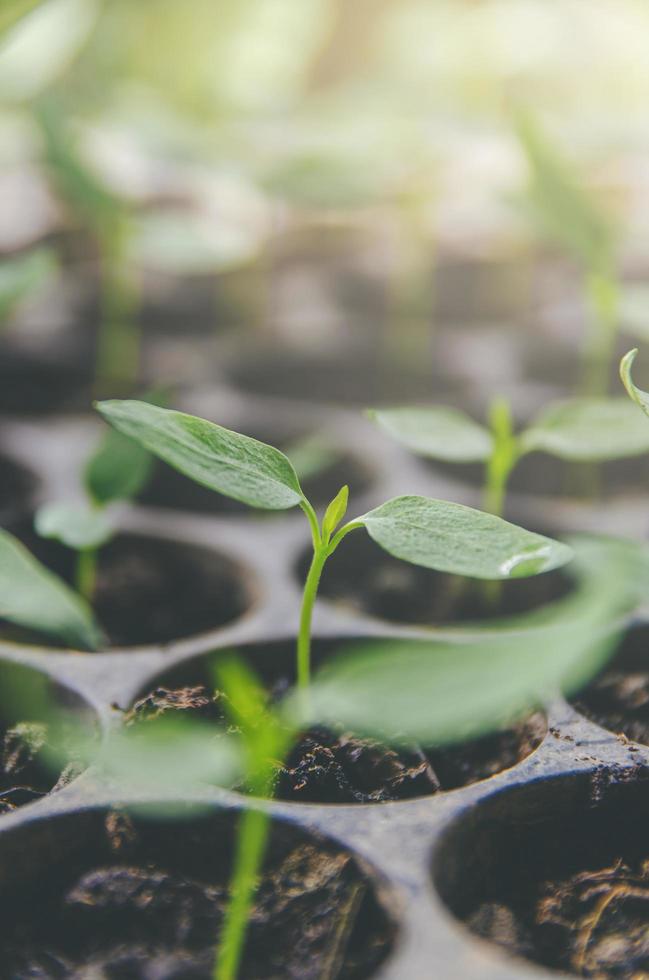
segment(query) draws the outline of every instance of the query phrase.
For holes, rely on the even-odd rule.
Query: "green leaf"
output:
[[[520,438],[521,447],[525,452],[541,451],[566,459],[578,461],[601,461],[640,455],[649,451],[649,427],[625,398],[577,398],[554,403],[548,407]]]
[[[330,503],[327,508],[322,523],[322,533],[324,538],[328,539],[345,515],[348,505],[349,489],[346,484],[341,489],[336,496]]]
[[[616,237],[614,225],[595,199],[586,189],[578,173],[558,152],[529,113],[519,112],[515,120],[516,130],[530,167],[531,177],[528,193],[528,208],[542,233],[584,264],[589,269],[603,271],[611,266]]]
[[[12,259],[5,259],[0,264],[0,323],[7,318],[17,304],[34,293],[45,282],[52,276],[56,268],[56,263],[54,253],[51,249],[41,248]]]
[[[74,647],[93,650],[98,648],[101,638],[101,634],[88,605],[56,576],[38,562],[21,543],[6,531],[0,530],[0,617],[22,626],[38,631]]]
[[[559,567],[572,559],[572,549],[564,544],[525,530],[492,515],[455,503],[418,496],[401,496],[393,499],[357,519],[363,524],[374,541],[395,557],[431,569],[483,579],[504,579],[530,576]]]
[[[509,723],[559,689],[569,693],[587,682],[613,652],[620,632],[649,589],[649,553],[645,544],[583,535],[570,539],[576,554],[571,570],[575,585],[565,598],[517,618],[514,630],[460,637],[452,642],[373,641],[336,650],[333,660],[323,666],[313,680],[310,690],[308,722],[346,724],[352,731],[399,741],[419,740],[426,745],[449,743],[488,732]],[[298,717],[305,704],[294,696],[290,705]]]
[[[78,505],[61,502],[53,502],[39,508],[35,517],[35,529],[41,537],[58,540],[67,547],[77,550],[95,549],[107,542],[113,536],[114,530],[104,511],[91,508],[86,505]]]
[[[642,410],[647,415],[649,415],[649,394],[636,386],[632,379],[631,373],[632,367],[638,352],[636,348],[626,354],[622,359],[620,365],[620,375],[623,383],[630,397]]]
[[[487,460],[492,453],[493,441],[488,430],[476,423],[463,412],[445,406],[434,406],[427,408],[401,408],[372,410],[367,414],[380,425],[386,432],[411,451],[419,455],[452,462],[477,462]]]
[[[93,501],[101,506],[117,500],[133,499],[147,483],[151,473],[153,462],[151,454],[137,442],[114,429],[108,429],[97,450],[87,463],[84,473],[84,481],[87,492]]]
[[[285,455],[273,447],[205,420],[186,414],[157,407],[144,402],[115,400],[97,403],[96,407],[103,417],[125,435],[133,439],[187,476],[210,489],[258,508],[274,510],[288,509],[297,505],[304,499],[297,475],[291,463]]]

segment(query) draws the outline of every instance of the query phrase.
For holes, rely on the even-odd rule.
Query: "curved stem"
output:
[[[311,531],[314,550],[318,549],[321,543],[321,535],[317,517],[313,507],[305,497],[300,504],[300,506],[308,519]]]
[[[328,556],[332,554],[337,548],[345,536],[354,530],[364,526],[363,522],[359,520],[355,520],[349,522],[337,531],[328,546]]]

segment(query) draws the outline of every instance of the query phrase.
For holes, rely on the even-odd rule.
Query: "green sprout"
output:
[[[99,549],[116,533],[108,509],[114,502],[133,499],[145,484],[151,469],[152,457],[139,445],[110,428],[86,464],[83,475],[86,501],[82,503],[52,502],[39,508],[35,517],[35,529],[41,537],[54,539],[77,552],[74,590],[46,568],[9,532],[0,530],[0,617],[73,646],[93,650],[97,649],[103,638],[92,612]]]
[[[581,388],[585,395],[604,395],[608,388],[608,376],[620,318],[620,288],[617,271],[618,234],[614,223],[584,186],[581,178],[555,148],[530,114],[521,112],[515,118],[516,131],[530,167],[530,177],[525,206],[542,235],[560,247],[582,267],[584,295],[591,312],[592,325],[586,341]]]
[[[493,514],[503,516],[508,484],[518,462],[530,452],[543,452],[561,459],[586,464],[636,456],[649,452],[649,431],[624,398],[575,398],[552,402],[521,432],[515,432],[510,404],[502,397],[492,402],[488,412],[488,427],[479,424],[461,411],[447,406],[402,407],[371,410],[367,413],[384,431],[417,455],[452,463],[484,463],[483,508]]]
[[[311,622],[320,579],[326,562],[350,533],[363,527],[374,541],[389,554],[408,562],[439,571],[485,579],[502,579],[531,576],[563,565],[573,556],[570,547],[525,530],[495,517],[455,503],[418,496],[400,496],[343,524],[348,504],[348,488],[344,485],[328,506],[321,521],[302,489],[291,460],[276,448],[198,417],[136,401],[114,400],[97,403],[99,412],[122,433],[201,485],[259,509],[287,510],[299,505],[310,525],[313,553],[303,590],[296,654],[296,672],[299,689],[307,689],[311,674]]]
[[[110,518],[108,507],[117,501],[134,499],[148,481],[152,466],[152,457],[141,446],[111,428],[105,434],[99,446],[87,462],[83,472],[83,480],[86,499],[83,503],[53,502],[38,508],[35,519],[35,529],[41,537],[56,540],[77,552],[75,583],[77,591],[87,602],[92,603],[95,590],[98,550],[114,536],[115,530]]]
[[[123,202],[106,188],[91,172],[72,143],[61,107],[51,100],[44,100],[35,107],[35,114],[43,137],[45,160],[58,190],[77,216],[91,229],[98,248],[100,267],[100,318],[95,370],[97,386],[101,389],[117,384],[121,388],[133,386],[139,377],[140,339],[137,312],[139,304],[139,291],[128,253],[132,230],[129,214]]]

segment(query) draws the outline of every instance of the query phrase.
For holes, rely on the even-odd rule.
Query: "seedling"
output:
[[[541,452],[578,463],[592,463],[641,455],[649,451],[649,428],[643,425],[624,398],[575,398],[550,403],[526,429],[518,433],[514,431],[511,408],[507,401],[499,398],[491,404],[488,414],[488,427],[480,425],[463,412],[446,406],[438,406],[371,410],[368,415],[401,444],[418,455],[451,463],[485,463],[485,479],[483,491],[483,508],[493,514],[502,517],[509,479],[519,461],[530,452]]]
[[[131,224],[125,204],[107,189],[89,170],[74,147],[60,108],[53,101],[45,101],[35,109],[44,141],[45,159],[58,189],[73,211],[92,230],[99,252],[101,284],[99,334],[95,369],[97,385],[102,390],[110,386],[131,387],[138,378],[140,340],[137,313],[139,305],[138,287],[128,255],[128,245],[131,233]]]
[[[45,567],[13,536],[5,531],[0,531],[0,617],[76,647],[96,650],[102,641],[102,633],[94,618],[91,607],[95,590],[98,550],[115,534],[108,510],[110,503],[135,497],[148,478],[152,461],[151,456],[136,443],[111,429],[106,434],[86,465],[83,476],[87,499],[83,504],[57,503],[46,504],[37,511],[34,527],[42,537],[55,539],[77,552],[75,579],[76,592]]]
[[[311,671],[311,621],[323,567],[348,534],[363,527],[378,545],[397,558],[432,569],[485,579],[501,579],[530,576],[565,564],[573,553],[566,545],[524,530],[495,517],[457,504],[418,496],[399,496],[344,524],[348,501],[348,488],[344,485],[327,507],[321,522],[303,491],[293,465],[285,455],[273,447],[200,418],[137,401],[112,401],[97,403],[98,411],[119,431],[200,484],[256,508],[280,511],[300,506],[310,526],[313,552],[303,591],[296,655],[296,677],[301,690],[308,688]]]
[[[80,504],[55,502],[43,506],[36,512],[35,529],[40,536],[57,540],[77,552],[75,583],[77,591],[88,603],[92,603],[95,590],[98,550],[114,536],[115,531],[108,509],[115,501],[133,499],[144,486],[151,471],[152,459],[149,453],[136,443],[111,428],[105,435],[97,450],[90,458],[84,470],[83,477],[86,501]]]
[[[526,203],[528,211],[543,235],[561,248],[581,266],[585,296],[593,321],[585,346],[581,388],[583,394],[601,396],[607,392],[609,371],[619,324],[620,288],[617,271],[618,232],[613,221],[603,210],[593,195],[586,190],[580,177],[545,136],[529,113],[519,113],[516,119],[516,131],[527,158],[531,174]]]

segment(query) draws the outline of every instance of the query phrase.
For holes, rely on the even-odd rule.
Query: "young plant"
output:
[[[503,579],[529,576],[564,565],[573,554],[566,545],[527,531],[492,516],[458,504],[416,496],[400,496],[343,524],[348,504],[348,488],[344,485],[328,506],[321,521],[303,491],[294,468],[289,459],[276,448],[203,419],[140,402],[115,400],[97,403],[98,411],[119,431],[200,484],[258,509],[282,510],[300,506],[310,526],[313,551],[310,567],[304,584],[296,652],[296,674],[299,687],[303,690],[309,686],[311,671],[311,621],[323,567],[348,534],[363,528],[382,549],[402,560],[436,570],[484,579]]]
[[[620,288],[617,271],[618,232],[612,220],[602,209],[592,194],[586,190],[580,177],[554,147],[529,113],[519,113],[515,121],[517,134],[530,167],[530,182],[527,190],[526,207],[542,234],[561,248],[581,265],[584,293],[590,311],[592,324],[586,341],[581,388],[583,394],[600,396],[607,393],[608,378],[619,322]]]
[[[78,218],[90,228],[98,247],[100,267],[100,318],[95,369],[97,387],[102,390],[118,385],[120,389],[134,387],[138,377],[140,356],[140,339],[137,315],[139,304],[139,291],[128,252],[131,233],[131,223],[126,206],[91,173],[73,146],[61,108],[52,101],[45,100],[34,108],[44,141],[45,159],[58,190]]]
[[[152,456],[138,444],[110,428],[84,468],[83,481],[86,499],[83,503],[54,502],[43,505],[36,513],[35,528],[40,537],[54,539],[77,552],[75,583],[77,591],[88,603],[92,603],[95,590],[98,552],[115,534],[108,509],[112,503],[135,498],[148,480],[152,465]]]
[[[35,529],[42,537],[54,539],[76,551],[75,591],[40,563],[16,538],[6,531],[0,531],[0,617],[75,647],[96,650],[104,638],[91,609],[95,590],[98,550],[115,534],[108,510],[110,503],[135,497],[147,480],[153,459],[141,446],[110,428],[87,463],[83,473],[86,501],[80,504],[54,502],[43,506],[36,512]]]
[[[368,414],[386,432],[417,455],[452,463],[484,463],[483,508],[493,514],[503,516],[508,482],[518,462],[530,452],[543,452],[562,459],[580,463],[595,463],[649,453],[649,429],[641,424],[628,402],[622,398],[575,398],[550,403],[525,430],[515,433],[510,405],[500,397],[491,404],[488,414],[488,427],[480,425],[460,410],[444,406],[383,409],[371,410]]]

